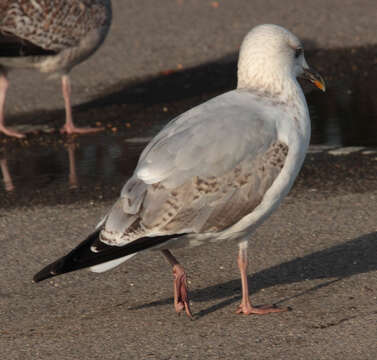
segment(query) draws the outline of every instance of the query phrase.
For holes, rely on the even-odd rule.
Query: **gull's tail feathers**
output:
[[[135,255],[136,255],[136,253],[132,253],[134,254],[127,255],[123,257],[117,259],[102,263],[98,265],[92,266],[90,267],[90,271],[97,273],[100,273],[105,272],[111,269],[116,267],[129,259]]]
[[[98,229],[79,245],[66,255],[54,262],[48,265],[40,271],[34,276],[33,281],[38,282],[62,274],[85,268],[90,267],[92,272],[103,272],[117,266],[127,260],[140,251],[159,245],[172,239],[184,235],[178,234],[162,236],[144,237],[137,239],[123,246],[111,246],[100,242],[99,237],[101,229]],[[99,243],[102,245],[98,246]]]

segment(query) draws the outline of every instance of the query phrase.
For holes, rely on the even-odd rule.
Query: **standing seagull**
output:
[[[285,310],[274,307],[254,308],[249,299],[247,277],[247,243],[252,233],[278,206],[291,187],[302,165],[310,140],[310,120],[305,97],[295,77],[303,75],[320,88],[325,91],[324,81],[318,74],[309,68],[304,57],[302,44],[294,35],[282,27],[274,25],[260,25],[251,30],[242,43],[238,65],[238,84],[237,89],[218,96],[188,111],[172,120],[148,145],[142,153],[134,173],[124,186],[120,197],[90,236],[68,254],[40,271],[33,279],[37,282],[56,275],[87,267],[96,272],[103,272],[116,266],[145,249],[161,250],[174,269],[174,305],[178,313],[183,310],[191,317],[185,271],[171,253],[170,249],[235,239],[239,244],[238,262],[242,283],[242,301],[236,312],[246,314],[265,314]]]
[[[6,75],[8,70],[14,68],[33,68],[46,73],[56,73],[62,76],[62,90],[65,104],[66,116],[66,124],[60,131],[68,134],[81,133],[89,133],[104,130],[100,128],[78,128],[73,124],[70,97],[71,90],[68,74],[73,67],[86,59],[96,51],[105,39],[111,23],[111,0],[1,0],[0,5],[0,131],[9,136],[23,139],[24,135],[4,126],[4,105],[8,82]]]

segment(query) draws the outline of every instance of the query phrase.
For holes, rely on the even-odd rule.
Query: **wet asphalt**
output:
[[[376,81],[375,1],[215,1],[191,0],[161,1],[153,8],[147,0],[114,0],[114,24],[108,40],[96,55],[73,71],[74,113],[80,125],[100,122],[108,127],[105,134],[97,137],[68,140],[55,132],[64,119],[58,81],[44,81],[42,75],[24,72],[11,74],[12,83],[6,109],[10,124],[33,127],[25,142],[0,137],[0,157],[9,163],[15,190],[6,192],[4,182],[0,191],[0,243],[2,247],[0,266],[0,351],[2,359],[280,359],[377,359],[377,222]],[[231,242],[177,251],[176,255],[188,272],[194,321],[175,314],[173,307],[171,270],[159,253],[145,252],[110,272],[98,275],[83,270],[34,285],[31,280],[34,273],[72,248],[90,232],[118,195],[124,181],[129,176],[145,143],[169,118],[210,97],[234,86],[236,52],[244,34],[253,26],[263,22],[278,23],[291,29],[304,40],[308,48],[307,61],[324,73],[330,84],[330,96],[316,112],[318,118],[333,118],[334,111],[354,89],[358,89],[358,99],[351,111],[343,110],[337,116],[346,119],[334,140],[326,131],[316,131],[312,144],[365,145],[350,154],[319,146],[312,147],[293,189],[280,208],[257,232],[250,242],[249,282],[252,301],[257,305],[272,303],[293,308],[290,312],[265,316],[238,316],[235,310],[241,298],[241,288],[236,261],[237,245]],[[68,161],[70,152],[75,152],[77,173],[73,176]],[[354,127],[350,121],[355,116],[362,118],[362,126]]]

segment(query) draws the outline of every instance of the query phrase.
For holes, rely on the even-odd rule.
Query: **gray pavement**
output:
[[[272,302],[293,308],[290,312],[265,316],[237,316],[235,310],[241,298],[241,287],[236,263],[237,245],[231,242],[179,251],[175,254],[188,271],[194,321],[176,315],[173,309],[171,269],[159,253],[142,253],[111,272],[97,275],[83,270],[38,284],[31,283],[32,275],[46,264],[68,251],[87,235],[112,203],[121,186],[110,190],[97,185],[91,195],[50,188],[47,197],[39,187],[36,195],[19,197],[16,192],[0,205],[0,243],[3,247],[0,267],[0,353],[3,360],[24,359],[279,359],[373,360],[377,358],[377,158],[376,152],[365,155],[361,153],[335,156],[325,153],[309,155],[293,191],[280,208],[258,231],[251,242],[249,278],[253,302],[257,305]],[[157,74],[164,70],[191,67],[231,56],[232,62],[244,34],[255,24],[269,22],[286,26],[306,41],[310,49],[320,49],[321,65],[326,66],[326,53],[346,49],[345,54],[351,54],[353,48],[376,46],[376,1],[244,1],[164,0],[153,6],[146,0],[116,0],[114,4],[114,23],[108,40],[96,55],[73,71],[73,88],[76,104],[87,102],[119,84]],[[28,72],[11,73],[13,84],[9,92],[7,114],[11,116],[35,111],[62,108],[58,82],[44,80],[41,75]],[[332,57],[332,75],[338,68],[337,57]]]
[[[234,314],[241,297],[239,276],[236,263],[237,245],[231,242],[175,252],[188,271],[194,321],[175,315],[172,302],[172,276],[170,268],[160,254],[152,252],[141,254],[115,270],[104,274],[95,274],[85,271],[68,274],[40,284],[33,284],[31,280],[33,273],[71,248],[89,232],[110,204],[93,201],[67,205],[32,207],[10,211],[2,215],[0,240],[2,245],[1,277],[0,350],[3,359],[229,359],[375,359],[377,355],[376,339],[377,301],[377,187],[366,192],[344,193],[336,189],[333,195],[314,188],[303,191],[297,188],[279,210],[256,234],[250,246],[250,282],[253,302],[257,305],[270,302],[292,307],[290,312],[265,316],[242,316]]]

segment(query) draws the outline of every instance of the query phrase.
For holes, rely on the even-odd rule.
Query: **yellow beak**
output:
[[[314,69],[308,68],[309,69],[305,69],[304,72],[301,77],[308,80],[314,84],[317,87],[324,92],[326,91],[326,85],[324,80],[322,76],[316,71]]]

